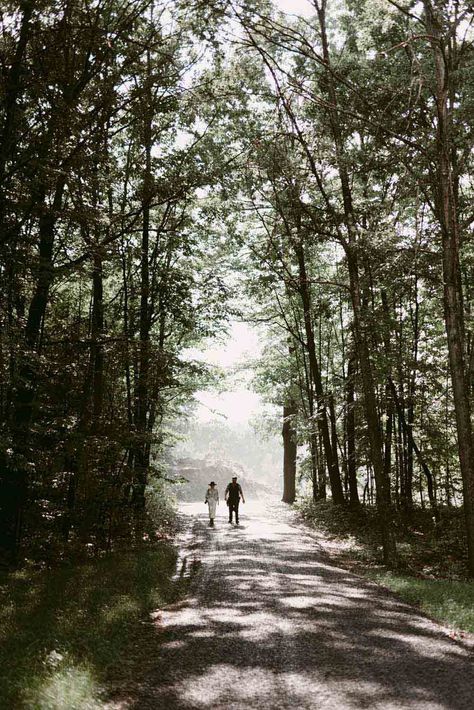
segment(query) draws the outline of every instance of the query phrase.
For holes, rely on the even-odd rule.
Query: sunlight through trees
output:
[[[379,540],[385,564],[397,566],[397,519],[409,520],[416,508],[429,509],[437,522],[446,510],[463,507],[467,571],[474,576],[473,301],[473,46],[472,9],[469,2],[365,0],[361,3],[314,0],[301,8],[260,0],[165,3],[160,0],[63,0],[55,4],[7,0],[0,15],[0,331],[1,415],[0,483],[1,553],[6,565],[31,559],[61,559],[82,550],[110,550],[118,539],[142,539],[147,532],[147,499],[167,477],[166,462],[182,418],[190,415],[194,392],[223,385],[217,368],[192,356],[193,348],[206,350],[234,319],[256,324],[264,334],[263,350],[251,363],[253,389],[282,412],[273,432],[284,433],[284,500],[293,502],[300,479],[308,481],[315,501],[329,497],[338,506],[375,508]]]

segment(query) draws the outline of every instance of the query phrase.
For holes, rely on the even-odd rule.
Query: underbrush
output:
[[[86,564],[66,566],[52,571],[34,571],[26,569],[0,577],[0,665],[2,677],[0,684],[0,707],[46,710],[84,710],[104,707],[104,702],[123,681],[136,679],[143,667],[143,660],[157,652],[158,636],[150,618],[152,610],[179,598],[184,591],[172,578],[176,560],[175,549],[165,541],[128,552],[119,552]]]
[[[362,508],[358,511],[351,511],[326,501],[314,502],[311,498],[299,501],[298,509],[305,520],[324,535],[323,547],[327,549],[334,561],[391,589],[407,602],[418,605],[424,612],[456,630],[474,632],[474,586],[467,578],[467,561],[466,557],[463,512],[458,509],[442,509],[437,522],[430,511],[415,508],[409,516],[399,514],[394,521],[398,544],[399,566],[396,572],[383,567],[379,530],[376,513],[373,508]]]
[[[175,535],[178,526],[177,511],[176,486],[165,479],[156,475],[151,477],[145,491],[145,506],[135,500],[132,488],[123,489],[121,500],[104,500],[104,492],[99,496],[78,502],[66,532],[65,525],[67,519],[56,506],[55,512],[50,508],[38,515],[38,506],[29,506],[25,513],[25,521],[22,538],[22,556],[19,565],[30,564],[42,568],[55,568],[63,564],[84,562],[147,543],[170,539]],[[0,569],[4,561],[0,555]]]

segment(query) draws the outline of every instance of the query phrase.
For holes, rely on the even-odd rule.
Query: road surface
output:
[[[229,526],[222,503],[214,530],[207,527],[206,509],[201,503],[182,506],[187,522],[177,574],[186,574],[199,565],[188,600],[155,614],[154,621],[163,639],[154,669],[133,705],[137,709],[281,709],[313,708],[319,710],[353,708],[432,710],[445,709],[474,710],[474,667],[472,651],[447,637],[440,627],[380,587],[330,564],[309,530],[296,522],[293,515],[282,505],[241,505],[241,527]]]

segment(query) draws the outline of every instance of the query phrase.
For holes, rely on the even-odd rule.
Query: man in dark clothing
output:
[[[238,526],[239,523],[239,509],[240,497],[243,503],[245,503],[243,492],[241,486],[237,482],[237,478],[235,475],[228,485],[225,492],[225,497],[229,510],[229,523],[232,523],[233,512],[235,512],[235,521]]]

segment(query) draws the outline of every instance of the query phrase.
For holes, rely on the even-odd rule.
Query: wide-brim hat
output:
[[[209,486],[216,485],[214,481],[211,481],[209,484]]]

